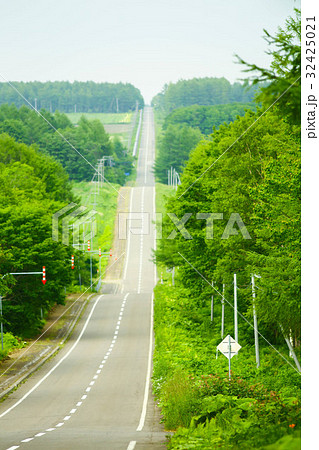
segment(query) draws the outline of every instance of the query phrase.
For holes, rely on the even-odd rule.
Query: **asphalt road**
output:
[[[156,280],[155,267],[151,260],[152,249],[157,245],[153,223],[155,204],[155,190],[152,169],[154,158],[154,132],[153,113],[151,108],[145,108],[144,115],[136,186],[130,191],[130,210],[133,214],[120,218],[122,224],[121,233],[127,232],[125,260],[122,276],[122,285],[117,294],[107,294],[96,295],[85,312],[71,338],[60,352],[33,375],[0,405],[0,450],[25,449],[128,449],[164,449],[165,435],[159,423],[159,417],[151,394],[150,383],[153,340],[152,335],[152,293]]]

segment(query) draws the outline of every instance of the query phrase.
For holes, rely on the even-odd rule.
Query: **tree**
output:
[[[4,305],[5,329],[26,337],[33,335],[42,327],[43,323],[41,309],[44,315],[55,303],[63,303],[65,298],[64,289],[72,280],[73,274],[66,270],[72,249],[52,240],[52,215],[71,201],[75,200],[71,190],[67,175],[60,165],[50,157],[39,153],[34,148],[18,142],[4,133],[0,137],[0,183],[2,187],[0,194],[0,270],[1,275],[13,272],[41,271],[43,265],[47,267],[47,282],[45,286],[41,283],[41,275],[35,276],[9,276],[2,280],[0,284],[1,293],[6,295]]]
[[[228,125],[223,125],[213,133],[212,141],[202,141],[192,153],[182,175],[182,183],[177,192],[167,203],[166,210],[180,219],[192,213],[185,226],[192,239],[186,239],[179,232],[174,239],[167,239],[176,227],[171,220],[165,217],[162,240],[156,253],[157,260],[170,267],[178,266],[181,283],[191,291],[191,298],[197,305],[211,296],[211,289],[195,271],[193,266],[209,281],[214,280],[219,287],[224,283],[231,286],[233,273],[237,273],[239,285],[249,285],[251,273],[259,273],[263,277],[262,288],[267,299],[260,312],[259,319],[273,340],[281,331],[280,326],[283,322],[298,337],[298,325],[300,321],[300,296],[299,255],[298,251],[299,235],[295,231],[299,223],[298,207],[299,201],[297,194],[299,190],[298,179],[299,143],[297,130],[293,129],[275,114],[266,114],[239,140],[235,142],[259,115],[248,111],[245,116]],[[251,314],[251,290],[241,293],[240,313]],[[249,238],[242,233],[237,223],[232,224],[225,236],[226,226],[233,214],[239,215],[249,234]],[[207,221],[198,218],[197,214],[216,214],[211,237],[207,237]],[[266,316],[265,311],[271,304],[275,305]],[[279,173],[282,177],[274,184]],[[268,203],[259,204],[262,199]],[[285,195],[288,186],[290,190]],[[284,209],[279,213],[284,204]]]
[[[256,100],[262,102],[265,109],[277,101],[276,105],[281,114],[295,124],[299,124],[301,117],[301,14],[300,10],[295,9],[295,18],[291,17],[287,18],[285,28],[279,27],[278,31],[274,37],[264,29],[265,39],[270,46],[275,46],[275,49],[271,49],[267,53],[272,56],[272,60],[270,69],[262,68],[254,64],[248,63],[236,55],[239,62],[247,67],[243,72],[256,72],[258,73],[250,78],[253,84],[264,82],[268,82],[268,86],[261,89],[261,93],[257,95]]]
[[[191,151],[202,138],[200,131],[187,126],[177,125],[169,125],[165,131],[160,141],[159,150],[159,154],[156,159],[155,168],[155,172],[156,176],[160,182],[165,183],[167,182],[167,171],[172,166],[177,172],[181,172],[185,163],[187,160]]]

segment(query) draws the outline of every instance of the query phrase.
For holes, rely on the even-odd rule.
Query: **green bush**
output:
[[[20,348],[24,347],[25,344],[26,343],[12,334],[8,332],[3,334],[3,351],[1,345],[0,350],[0,361],[6,358],[9,352],[16,348]]]

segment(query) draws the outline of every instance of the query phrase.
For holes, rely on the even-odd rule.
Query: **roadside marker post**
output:
[[[90,241],[88,241],[88,252],[90,252],[90,269],[91,287],[92,290],[93,279],[93,276],[92,271],[93,273],[92,262],[92,254],[98,254],[99,256],[99,268],[100,280],[101,278],[101,273],[102,275],[101,266],[101,260],[102,256],[109,255],[107,256],[112,256],[112,250],[111,248],[109,252],[102,252],[100,247],[98,251],[91,251],[91,248]]]

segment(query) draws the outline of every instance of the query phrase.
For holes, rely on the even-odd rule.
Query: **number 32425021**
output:
[[[315,37],[315,24],[307,24],[306,27],[306,60],[312,64],[306,64],[306,78],[315,78],[315,66],[314,62],[315,58],[315,41],[313,40]]]

